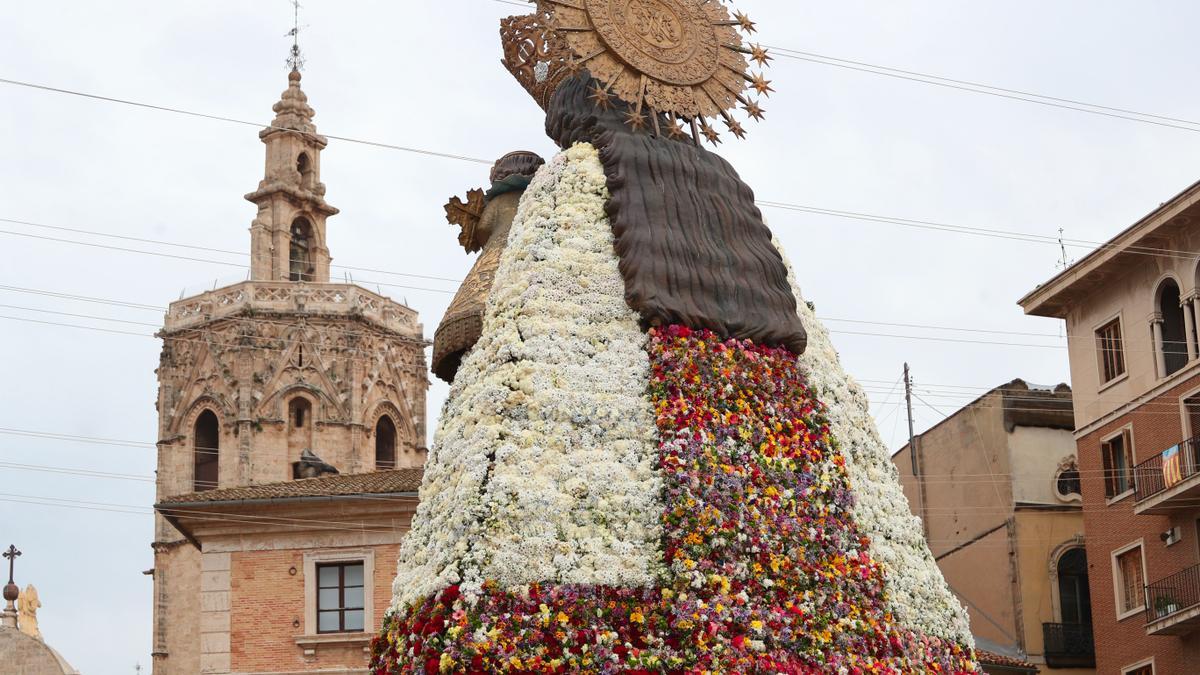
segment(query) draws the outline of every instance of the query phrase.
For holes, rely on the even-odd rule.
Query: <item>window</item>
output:
[[[1072,455],[1060,463],[1054,478],[1054,487],[1057,497],[1063,501],[1077,501],[1081,499],[1081,478],[1076,458]]]
[[[291,240],[289,250],[289,280],[294,281],[312,281],[315,274],[311,258],[311,248],[312,230],[308,221],[303,218],[296,218],[291,227]]]
[[[1145,577],[1141,543],[1114,554],[1114,580],[1116,587],[1116,606],[1118,619],[1124,618],[1132,613],[1144,609],[1145,602],[1144,596]]]
[[[1152,661],[1151,663],[1147,663],[1122,670],[1122,675],[1154,675],[1154,667]]]
[[[296,398],[291,401],[289,405],[289,416],[292,429],[304,429],[308,421],[311,406],[307,400],[302,398]]]
[[[1078,469],[1072,468],[1059,474],[1057,481],[1057,491],[1061,497],[1065,498],[1081,494],[1081,478]]]
[[[1086,553],[1083,548],[1072,548],[1064,553],[1059,559],[1057,567],[1059,593],[1061,612],[1061,623],[1068,624],[1092,625]]]
[[[1184,311],[1181,305],[1179,286],[1172,280],[1168,279],[1161,284],[1158,295],[1158,309],[1161,315],[1161,344],[1157,347],[1162,350],[1164,371],[1160,376],[1165,377],[1178,371],[1186,365],[1188,360],[1188,340],[1185,327]]]
[[[312,189],[312,169],[311,162],[307,153],[301,153],[297,160],[297,170],[301,176],[301,187],[307,189]]]
[[[1120,434],[1103,442],[1101,447],[1103,460],[1106,491],[1106,497],[1113,498],[1124,494],[1134,489],[1133,471],[1132,439],[1129,430],[1123,430]]]
[[[1097,341],[1101,364],[1101,373],[1104,383],[1110,382],[1121,376],[1126,372],[1123,349],[1120,319],[1118,318],[1106,324],[1096,331]]]
[[[365,607],[364,562],[321,564],[316,566],[318,587],[317,592],[317,627],[319,633],[354,632],[361,632],[365,630]]]
[[[309,637],[314,638],[314,644],[327,644],[341,640],[352,641],[366,645],[370,638],[362,634],[378,630],[380,626],[375,610],[374,598],[376,586],[375,548],[306,550],[303,555],[304,602],[303,635],[298,637],[297,644]],[[343,605],[344,600],[354,601],[361,598],[361,603],[347,602]],[[351,587],[349,597],[345,596],[347,586]],[[355,568],[349,571],[337,569],[341,567]],[[344,623],[348,624],[343,632],[339,629]],[[355,609],[351,604],[356,604],[362,609]],[[355,631],[355,624],[363,627]]]
[[[287,433],[288,455],[293,462],[300,460],[305,450],[314,451],[314,422],[312,404],[308,399],[302,396],[297,396],[289,401],[287,407]],[[299,478],[298,465],[293,463],[293,478]]]
[[[195,423],[193,434],[193,451],[194,459],[193,490],[199,492],[218,488],[219,474],[219,423],[215,414],[210,410],[206,409],[200,414]]]
[[[375,448],[376,470],[383,470],[394,469],[396,465],[395,447],[396,443],[396,427],[389,416],[385,415],[379,419],[375,431]]]

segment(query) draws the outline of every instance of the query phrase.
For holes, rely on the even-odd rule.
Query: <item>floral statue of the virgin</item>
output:
[[[762,47],[745,46],[737,29],[753,30],[753,23],[714,0],[543,0],[534,14],[503,21],[506,66],[546,111],[546,131],[564,150],[547,162],[525,161],[526,177],[493,170],[492,194],[512,194],[513,175],[521,189],[510,224],[483,228],[503,234],[484,299],[476,336],[456,333],[453,383],[425,469],[418,511],[401,550],[392,605],[372,651],[374,673],[976,673],[966,613],[947,587],[912,516],[861,389],[846,375],[745,185],[728,163],[699,144],[720,139],[712,121],[739,138],[745,131],[730,112],[739,106],[756,119],[771,83],[748,69],[769,59]],[[468,250],[479,250],[469,206],[456,202]],[[475,193],[474,210],[486,209],[487,200]]]

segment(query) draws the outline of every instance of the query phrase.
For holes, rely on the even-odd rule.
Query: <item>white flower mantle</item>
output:
[[[403,544],[394,590],[393,611],[458,582],[469,596],[487,579],[511,588],[534,582],[636,587],[653,583],[661,567],[661,479],[657,471],[658,441],[652,406],[647,396],[649,361],[637,316],[626,304],[609,222],[604,209],[609,194],[597,151],[589,144],[580,144],[562,153],[540,169],[523,196],[487,304],[481,338],[462,363],[441,416],[435,442],[427,462],[416,519]]]
[[[523,196],[488,301],[481,338],[462,363],[443,411],[425,472],[416,519],[402,546],[391,609],[398,610],[456,583],[470,596],[488,579],[513,589],[533,582],[631,587],[654,584],[661,572],[661,478],[657,470],[659,450],[653,408],[646,394],[650,376],[645,336],[627,303],[604,207],[608,197],[603,169],[594,147],[580,143],[542,167]],[[860,531],[871,539],[871,556],[883,565],[890,609],[901,626],[971,645],[966,612],[949,590],[924,541],[919,521],[911,514],[887,450],[875,428],[864,392],[842,369],[827,332],[804,302],[789,264],[789,277],[810,342],[800,362],[819,399],[828,407],[832,433],[845,456],[856,503],[853,516]]]
[[[884,567],[889,609],[901,626],[973,646],[968,617],[964,608],[950,590],[925,541],[920,520],[912,514],[901,488],[898,472],[869,412],[869,401],[859,384],[844,371],[828,332],[804,300],[787,256],[776,238],[775,244],[788,268],[789,281],[796,297],[799,315],[808,334],[808,345],[800,363],[817,397],[827,406],[831,432],[846,459],[847,470],[856,501],[853,516],[859,530],[871,539],[870,554]]]

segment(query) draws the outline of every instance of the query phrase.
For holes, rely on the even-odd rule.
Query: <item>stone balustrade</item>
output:
[[[164,324],[164,332],[168,333],[193,327],[217,319],[233,316],[246,311],[352,316],[358,315],[384,328],[419,339],[424,335],[415,310],[356,285],[281,281],[247,281],[207,292],[171,303]]]

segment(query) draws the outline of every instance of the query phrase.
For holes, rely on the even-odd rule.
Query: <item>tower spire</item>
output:
[[[287,63],[291,71],[297,73],[303,69],[305,64],[305,60],[300,49],[298,40],[300,31],[299,17],[299,13],[301,6],[299,0],[292,0],[294,11],[294,25],[287,35],[293,38],[293,44],[287,59]]]
[[[265,174],[257,189],[245,197],[258,206],[259,211],[251,226],[251,276],[253,280],[329,283],[330,254],[326,244],[326,219],[339,211],[324,200],[326,188],[320,180],[320,154],[329,141],[318,133],[313,121],[315,113],[301,87],[304,59],[299,46],[299,0],[292,0],[294,11],[294,25],[288,35],[294,38],[289,59],[288,87],[273,106],[274,120],[258,134],[266,148]]]

